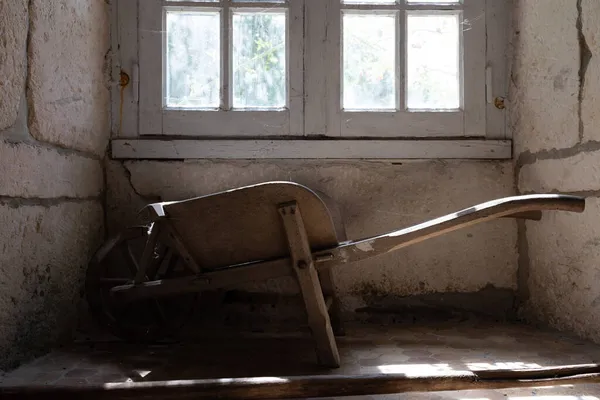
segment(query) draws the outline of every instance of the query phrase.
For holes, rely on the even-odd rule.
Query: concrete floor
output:
[[[311,340],[297,335],[277,335],[212,332],[183,343],[146,346],[130,345],[115,341],[81,341],[51,353],[2,376],[0,385],[41,384],[83,385],[90,383],[185,379],[264,376],[285,376],[309,374],[358,374],[442,371],[450,369],[463,370],[534,368],[557,365],[600,362],[600,346],[556,332],[537,330],[528,326],[482,321],[467,321],[459,323],[375,326],[357,325],[347,326],[347,335],[338,339],[343,366],[336,370],[324,370],[316,365]],[[357,397],[345,397],[349,399],[367,398],[380,399],[517,399],[533,398],[551,400],[600,400],[600,384],[489,391],[469,391]]]

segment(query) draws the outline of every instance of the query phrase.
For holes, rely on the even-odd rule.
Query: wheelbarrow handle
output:
[[[540,211],[565,211],[582,213],[585,208],[585,198],[576,196],[556,194],[536,194],[502,198],[484,203],[413,226],[372,237],[340,244],[337,248],[318,252],[314,255],[319,268],[358,261],[393,251],[460,229],[484,222],[500,218],[512,217],[538,220]]]

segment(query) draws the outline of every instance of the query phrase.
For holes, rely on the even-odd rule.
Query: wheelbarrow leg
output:
[[[325,300],[317,272],[314,266],[310,247],[301,214],[296,202],[292,202],[279,207],[287,237],[294,271],[301,290],[307,313],[309,326],[316,344],[316,350],[319,364],[333,368],[340,367],[340,359]]]
[[[322,287],[325,298],[330,301],[329,313],[333,330],[335,336],[344,336],[345,332],[342,321],[339,300],[335,291],[335,283],[333,273],[333,268],[327,268],[318,272],[319,279]]]

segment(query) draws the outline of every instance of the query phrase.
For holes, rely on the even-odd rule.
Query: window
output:
[[[118,0],[113,13],[115,24],[113,35],[120,49],[114,68],[134,71],[132,90],[122,90],[125,97],[118,136],[127,137],[129,148],[137,146],[136,153],[151,156],[149,147],[164,146],[173,148],[173,142],[185,140],[186,146],[176,157],[189,158],[217,157],[228,149],[232,152],[225,158],[471,158],[510,158],[510,146],[504,130],[504,111],[494,107],[493,97],[504,97],[506,9],[504,0],[144,0]],[[117,155],[125,144],[118,140]]]

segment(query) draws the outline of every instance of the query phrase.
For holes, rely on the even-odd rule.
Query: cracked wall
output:
[[[511,127],[515,140],[516,174],[519,193],[544,192],[560,192],[588,196],[585,214],[548,213],[541,222],[527,222],[520,225],[519,285],[522,304],[521,312],[526,318],[599,341],[600,313],[600,287],[597,283],[600,272],[600,179],[600,111],[597,98],[600,91],[600,3],[594,0],[520,0],[515,3],[514,61],[511,83]]]
[[[514,194],[513,168],[511,162],[457,161],[426,161],[397,164],[370,162],[303,161],[190,161],[183,162],[142,161],[134,162],[110,162],[108,166],[107,223],[111,233],[135,221],[135,215],[147,201],[179,200],[270,180],[290,180],[324,192],[339,203],[349,238],[356,239],[405,227],[485,201]],[[478,293],[485,288],[511,292],[516,289],[516,256],[517,232],[515,220],[502,220],[479,225],[424,242],[393,253],[339,268],[335,271],[338,288],[346,318],[363,318],[356,312],[366,307],[402,305],[402,298],[414,295],[440,293]],[[246,286],[240,289],[253,292],[297,293],[295,282],[289,278]],[[273,318],[303,317],[299,303],[297,308],[276,309]],[[507,314],[512,304],[510,296],[499,296],[495,306],[499,313]],[[478,302],[475,294],[471,301]]]
[[[106,82],[104,58],[109,46],[108,19],[108,5],[101,1],[87,0],[0,0],[0,87],[2,94],[0,108],[0,370],[10,368],[60,342],[69,338],[77,324],[84,272],[92,252],[100,243],[104,234],[104,183],[103,160],[108,139],[109,93]]]

